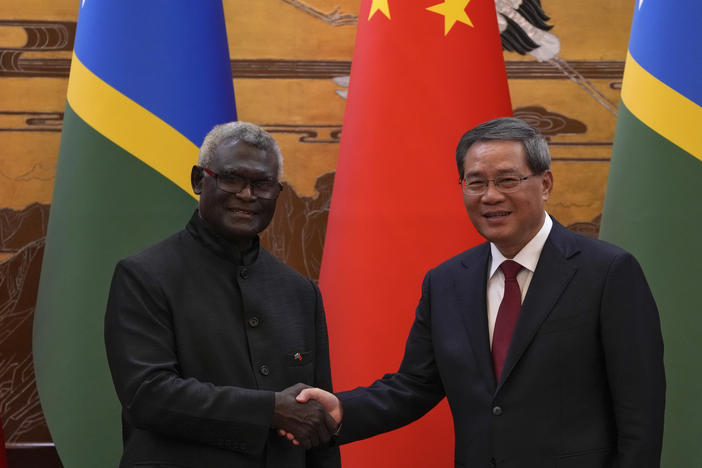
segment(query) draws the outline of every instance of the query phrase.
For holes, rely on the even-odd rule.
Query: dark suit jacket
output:
[[[338,394],[344,407],[344,420],[339,442],[344,443],[391,430],[419,418],[446,396],[454,418],[456,467],[501,467],[642,468],[659,466],[662,439],[665,387],[662,338],[657,308],[643,274],[634,257],[613,245],[574,234],[556,222],[545,244],[521,310],[506,359],[502,380],[497,383],[492,369],[486,310],[487,269],[490,256],[489,243],[482,244],[441,264],[427,273],[400,371],[375,382],[372,386]]]
[[[186,467],[191,468],[340,467],[338,448],[304,451],[278,436],[270,427],[274,405],[274,393],[298,382],[331,389],[327,333],[321,297],[315,284],[295,272],[257,245],[244,254],[208,231],[195,214],[185,230],[119,263],[114,274],[105,320],[105,338],[108,359],[116,390],[123,407],[124,452],[120,467]]]

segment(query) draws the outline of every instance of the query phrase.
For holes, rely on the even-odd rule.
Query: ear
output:
[[[543,200],[546,201],[548,200],[553,189],[554,184],[552,171],[546,170],[542,177],[542,192]]]
[[[198,195],[202,192],[203,171],[201,167],[194,165],[191,171],[191,182],[192,188],[194,193]]]

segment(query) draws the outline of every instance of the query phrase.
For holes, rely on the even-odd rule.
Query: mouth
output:
[[[229,208],[229,211],[238,216],[248,217],[252,217],[257,214],[256,213],[256,212],[244,209],[238,208]]]
[[[483,217],[490,221],[497,221],[505,218],[511,214],[511,212],[509,211],[492,211],[483,214]]]
[[[501,218],[507,216],[508,216],[513,213],[510,211],[491,211],[488,213],[484,213],[483,216],[489,219],[490,218]]]

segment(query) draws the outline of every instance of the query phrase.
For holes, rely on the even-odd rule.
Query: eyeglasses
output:
[[[468,195],[481,195],[486,193],[490,182],[492,182],[497,190],[502,193],[510,193],[515,192],[519,189],[521,182],[537,174],[531,174],[523,177],[511,176],[502,176],[487,180],[481,179],[464,179],[458,182],[462,185],[464,193]]]
[[[237,194],[249,186],[253,195],[258,198],[267,199],[275,199],[279,194],[283,187],[281,183],[267,180],[252,181],[244,177],[234,174],[222,175],[202,166],[202,170],[215,179],[217,188],[228,193]]]

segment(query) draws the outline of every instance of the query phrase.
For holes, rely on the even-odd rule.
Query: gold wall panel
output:
[[[351,65],[360,0],[224,0],[224,4],[239,118],[260,124],[275,135],[285,156],[285,189],[279,203],[278,214],[263,238],[265,244],[290,264],[310,277],[317,278],[345,104],[344,94]],[[72,43],[79,0],[3,0],[0,4],[0,273],[0,325],[13,324],[0,338],[0,402],[13,401],[0,407],[14,467],[39,465],[21,461],[16,448],[50,443],[36,396],[28,360],[31,350],[31,327],[16,325],[31,323],[38,276],[38,259],[42,252],[59,145]],[[587,235],[596,236],[604,197],[625,56],[634,1],[592,0],[586,3],[567,0],[541,0],[562,48],[553,60],[538,62],[531,56],[504,52],[514,112],[538,126],[550,140],[556,189],[547,207],[561,222]]]

